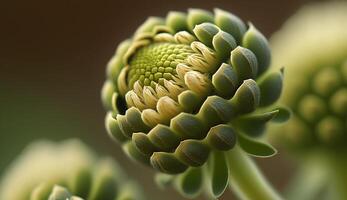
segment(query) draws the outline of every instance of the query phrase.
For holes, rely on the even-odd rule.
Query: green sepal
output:
[[[211,23],[205,23],[207,22],[199,24],[194,27],[193,31],[195,35],[201,42],[210,47],[214,46],[212,44],[213,37],[219,32],[219,28],[215,25]]]
[[[283,70],[279,70],[281,71],[278,71],[267,74],[258,81],[258,83],[260,90],[261,96],[260,100],[260,104],[259,106],[263,107],[268,106],[272,104],[279,99],[280,96],[282,91],[283,85]]]
[[[251,137],[257,137],[264,133],[265,127],[267,122],[273,119],[279,112],[279,110],[276,110],[268,112],[259,114],[257,114],[243,115],[233,121],[232,123],[237,129]]]
[[[152,142],[149,139],[146,134],[145,134],[141,132],[137,133],[134,133],[132,136],[132,140],[137,149],[142,153],[146,155],[151,156],[153,152],[154,152],[159,149],[158,148],[154,146]]]
[[[191,31],[193,31],[194,27],[199,24],[206,22],[211,22],[212,24],[214,20],[213,17],[212,13],[209,12],[205,10],[199,9],[189,9],[188,11],[188,15],[187,20],[188,26]]]
[[[116,117],[116,120],[117,118],[119,128],[123,134],[124,135],[129,138],[131,138],[133,133],[134,133],[133,127],[132,126],[127,120],[125,115],[120,115],[119,113]]]
[[[171,120],[170,127],[173,130],[183,139],[189,138],[192,139],[201,139],[205,137],[207,132],[207,128],[204,124],[199,118],[192,114],[186,113],[181,113],[175,117]]]
[[[178,101],[179,103],[183,108],[186,112],[192,112],[196,110],[201,106],[202,102],[202,100],[200,96],[194,92],[190,90],[185,90],[187,91],[184,91],[178,95]]]
[[[260,90],[256,82],[252,79],[247,79],[249,80],[245,80],[237,90],[235,94],[230,101],[234,108],[238,110],[236,111],[241,114],[253,112],[258,106],[260,101]]]
[[[162,172],[169,174],[178,174],[183,172],[189,167],[177,159],[173,153],[161,152],[154,152],[150,159],[150,162],[153,167],[154,168]]]
[[[238,143],[241,148],[247,153],[250,155],[257,157],[270,157],[276,154],[277,152],[277,150],[275,148],[268,144],[263,143],[248,136],[240,132],[239,134],[238,132]]]
[[[214,9],[215,17],[215,24],[221,29],[226,32],[227,32],[233,36],[237,42],[237,44],[240,44],[243,36],[246,31],[246,26],[241,19],[240,19],[236,16],[230,13],[220,9]]]
[[[106,81],[105,81],[101,91],[101,98],[103,105],[106,110],[112,110],[112,98],[114,91],[115,93],[115,88],[112,82],[113,81],[108,80]]]
[[[267,39],[251,24],[249,24],[249,28],[245,34],[242,41],[242,45],[246,48],[250,49],[255,55],[257,57],[258,65],[258,75],[259,75],[265,71],[269,66],[271,61],[271,52]]]
[[[181,140],[178,135],[174,132],[168,127],[164,125],[159,124],[151,130],[148,134],[147,136],[152,144],[161,150],[167,152],[174,151],[175,149],[179,144]]]
[[[108,135],[114,140],[118,142],[122,143],[130,139],[131,138],[129,138],[123,134],[119,127],[118,122],[113,116],[112,112],[108,112],[108,113],[105,118],[105,124]]]
[[[187,16],[185,13],[181,12],[174,11],[170,11],[167,16],[166,19],[166,25],[172,29],[173,31],[177,33],[177,32],[187,30],[188,27],[187,22]]]
[[[213,48],[215,49],[220,60],[225,61],[229,56],[231,51],[237,47],[237,44],[233,36],[228,33],[221,30],[218,30],[220,31],[216,34],[214,36],[212,40]]]
[[[207,143],[212,148],[216,150],[225,151],[232,149],[235,146],[237,138],[237,134],[236,132],[231,126],[223,124],[222,124],[215,126],[210,129],[205,139]]]
[[[185,164],[190,166],[197,167],[203,165],[206,161],[208,157],[210,152],[210,148],[200,140],[188,139],[181,142],[175,151],[175,154],[178,159]]]
[[[237,73],[240,82],[241,81],[248,79],[255,79],[258,69],[258,64],[257,59],[253,52],[246,48],[244,48],[240,46],[236,47],[231,53],[230,57],[230,61],[232,66]]]
[[[187,198],[191,199],[196,197],[201,193],[203,184],[203,175],[202,168],[200,167],[194,168],[196,167],[191,167],[183,173],[178,176],[175,181],[175,185],[179,193],[183,196]]]
[[[132,107],[128,109],[125,114],[127,122],[131,125],[133,132],[148,132],[150,129],[143,121],[141,117],[141,114],[140,110],[134,107]]]
[[[225,98],[229,98],[233,96],[238,87],[238,79],[237,75],[235,71],[229,64],[223,63],[222,64],[218,69],[217,72],[214,73],[212,77],[212,83],[215,89],[218,94],[219,95]]]
[[[150,158],[149,156],[142,153],[141,153],[132,141],[127,141],[129,142],[124,143],[122,147],[125,152],[129,157],[130,158],[134,160],[148,165],[150,162]]]
[[[227,122],[236,115],[236,112],[234,108],[228,100],[226,100],[218,96],[209,96],[205,101],[201,107],[201,108],[198,114],[199,117],[204,120],[205,123],[209,124],[209,126],[213,126],[219,124],[223,122]]]
[[[211,155],[211,162],[208,162],[209,165],[208,170],[208,175],[210,178],[209,188],[208,190],[213,198],[218,198],[223,194],[225,190],[228,185],[229,177],[229,169],[227,160],[225,155],[224,152],[218,151],[214,151]]]

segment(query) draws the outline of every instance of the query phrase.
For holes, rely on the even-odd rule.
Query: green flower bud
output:
[[[259,141],[248,137],[261,136],[267,123],[279,113],[279,109],[268,108],[280,97],[282,85],[282,72],[265,73],[270,63],[270,50],[264,36],[251,24],[247,26],[237,17],[228,12],[217,9],[213,13],[197,9],[189,9],[188,13],[174,12],[169,12],[166,19],[151,17],[137,30],[134,37],[121,44],[111,62],[113,67],[108,67],[107,79],[102,92],[102,99],[108,112],[106,119],[106,128],[110,136],[121,143],[127,154],[133,159],[145,163],[162,172],[169,174],[178,174],[181,191],[200,191],[201,182],[196,181],[193,188],[181,188],[182,184],[188,185],[186,177],[192,176],[202,181],[207,179],[198,176],[207,176],[203,169],[205,165],[215,165],[215,159],[209,155],[217,151],[228,151],[236,145],[240,134],[250,135],[242,138],[242,145],[247,153],[257,156],[273,155],[274,151],[266,144],[264,148]],[[218,162],[226,163],[224,154],[218,157]],[[215,193],[219,195],[225,190],[218,187]],[[214,172],[206,177],[213,179]],[[248,129],[254,125],[260,129]]]
[[[52,142],[44,141],[37,142],[30,145],[25,150],[15,161],[6,172],[0,183],[0,199],[23,200],[23,199],[38,200],[81,200],[85,199],[92,200],[112,200],[116,199],[123,200],[135,200],[142,199],[138,186],[131,181],[128,180],[126,176],[115,162],[110,158],[97,159],[93,153],[83,144],[77,140],[69,140],[58,144]]]
[[[293,110],[294,117],[286,124],[280,128],[273,126],[270,131],[273,138],[293,151],[302,155],[303,152],[312,152],[312,150],[335,152],[337,151],[346,150],[347,132],[347,81],[346,77],[347,61],[347,30],[345,25],[347,18],[347,4],[344,2],[335,2],[309,5],[303,8],[284,24],[283,28],[274,35],[271,41],[274,51],[274,63],[275,65],[280,63],[285,66],[286,75],[284,78],[284,90],[280,102]]]

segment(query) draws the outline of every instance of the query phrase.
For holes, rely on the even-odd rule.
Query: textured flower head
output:
[[[283,63],[286,67],[285,87],[280,102],[288,106],[292,109],[294,114],[292,119],[281,128],[271,127],[271,135],[278,138],[282,145],[286,145],[295,151],[303,152],[308,152],[315,149],[333,151],[346,149],[347,133],[347,27],[347,4],[344,2],[331,2],[309,5],[303,8],[288,21],[279,32],[274,35],[271,41],[274,51],[274,63]]]
[[[167,174],[176,174],[183,173],[187,176],[195,173],[196,178],[203,174],[199,167],[210,164],[217,157],[227,171],[224,153],[221,157],[209,156],[211,152],[226,152],[238,144],[248,153],[260,156],[268,156],[276,152],[269,146],[251,138],[262,135],[266,122],[271,120],[281,111],[274,107],[264,109],[275,102],[280,95],[282,86],[282,71],[265,73],[270,63],[271,56],[267,41],[263,35],[251,24],[247,25],[234,15],[216,8],[213,13],[198,9],[190,9],[187,13],[177,12],[169,12],[166,18],[151,17],[140,26],[131,39],[126,40],[120,44],[114,56],[109,63],[107,69],[107,80],[104,85],[102,92],[103,103],[109,111],[106,118],[106,126],[110,136],[120,142],[128,155],[132,158],[147,164]]]
[[[135,200],[142,199],[137,185],[127,179],[122,171],[112,159],[108,158],[97,160],[87,147],[78,140],[69,140],[59,144],[46,141],[35,142],[28,147],[15,161],[6,172],[0,183],[0,199],[22,200],[26,199],[35,200],[81,200],[85,199],[92,200],[112,200],[116,199],[123,200]]]

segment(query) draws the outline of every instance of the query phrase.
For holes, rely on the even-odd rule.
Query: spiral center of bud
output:
[[[127,80],[131,89],[135,82],[139,80],[142,85],[154,87],[156,83],[163,85],[164,83],[164,79],[169,80],[173,80],[173,75],[177,74],[176,69],[177,64],[184,62],[188,56],[194,52],[189,45],[169,43],[154,43],[143,47],[138,50],[131,59],[129,63],[130,68]]]

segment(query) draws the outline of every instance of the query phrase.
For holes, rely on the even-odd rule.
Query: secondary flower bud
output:
[[[282,63],[285,67],[286,74],[284,82],[285,87],[280,102],[288,106],[293,110],[294,116],[289,122],[279,129],[275,127],[271,127],[271,135],[275,138],[282,144],[297,152],[310,152],[313,150],[339,152],[346,147],[347,135],[347,81],[346,77],[347,61],[347,30],[345,25],[347,17],[347,4],[344,2],[335,2],[331,3],[326,3],[310,5],[302,9],[285,23],[284,27],[275,34],[272,39],[272,43],[274,51],[274,64]]]
[[[127,178],[117,164],[110,158],[97,159],[91,151],[83,144],[77,140],[69,140],[58,144],[46,141],[37,142],[30,145],[17,159],[6,172],[6,174],[0,182],[0,199],[22,200],[26,199],[35,200],[84,200],[82,199],[95,200],[115,199],[124,200],[134,200],[143,199],[138,190],[138,186]]]

